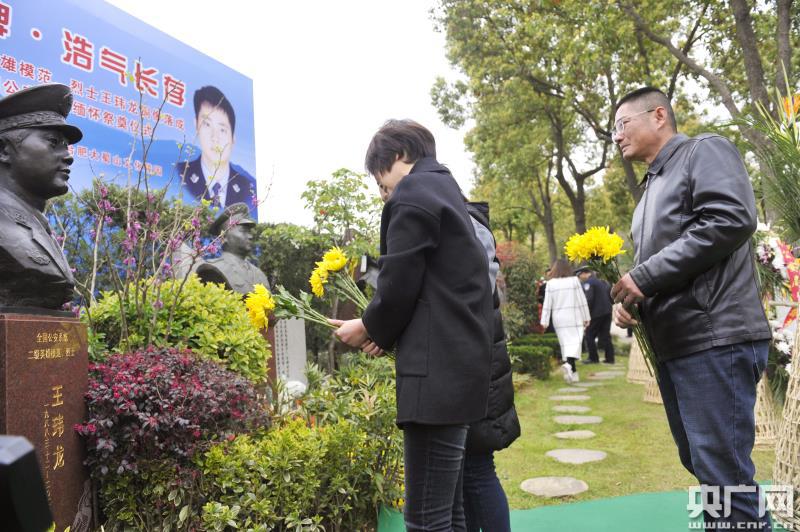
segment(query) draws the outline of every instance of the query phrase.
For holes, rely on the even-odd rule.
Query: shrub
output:
[[[560,360],[561,356],[560,346],[556,333],[545,333],[543,334],[533,334],[522,336],[514,340],[514,345],[523,346],[542,346],[550,348],[554,357]]]
[[[544,268],[536,262],[530,250],[520,244],[513,242],[506,242],[498,245],[497,254],[501,262],[501,268],[505,281],[507,301],[518,308],[525,319],[525,331],[529,331],[538,320],[537,293],[537,281]]]
[[[88,422],[75,426],[75,430],[86,439],[87,455],[86,463],[92,476],[99,481],[103,509],[111,527],[127,525],[146,529],[185,526],[199,513],[203,500],[198,484],[199,471],[192,461],[213,444],[233,437],[238,433],[250,431],[267,423],[266,410],[258,403],[254,386],[247,380],[211,361],[199,359],[187,350],[149,348],[143,351],[110,356],[105,363],[91,365],[88,391],[86,396],[89,413]]]
[[[213,448],[203,456],[204,484],[210,499],[203,509],[203,523],[210,530],[222,530],[229,519],[244,528],[260,530],[313,530],[323,526],[328,531],[377,529],[377,512],[382,505],[390,505],[402,497],[402,440],[396,425],[394,374],[391,361],[355,355],[333,376],[324,375],[312,365],[307,372],[310,387],[295,408],[277,420],[269,434],[236,439],[234,442]]]
[[[225,530],[229,525],[227,519],[231,511],[235,512],[235,523],[241,528],[252,528],[277,531],[294,529],[291,523],[305,520],[326,530],[356,530],[340,525],[347,513],[351,511],[360,495],[353,481],[357,477],[356,473],[369,465],[360,461],[360,447],[365,443],[366,435],[349,422],[343,421],[323,427],[308,427],[300,418],[261,437],[242,436],[230,443],[213,447],[203,458],[204,481],[209,498],[203,509],[203,524],[210,530]],[[302,530],[314,529],[311,525]]]
[[[143,348],[151,344],[162,347],[185,347],[204,357],[223,363],[228,368],[256,382],[266,379],[266,364],[270,351],[266,340],[251,324],[240,295],[215,284],[204,284],[192,274],[181,289],[181,281],[167,280],[160,285],[159,303],[137,311],[136,291],[131,290],[124,300],[125,327],[128,333],[128,341],[121,343],[123,325],[120,312],[121,298],[117,293],[108,292],[91,308],[92,347],[91,352],[92,360],[101,362],[109,350],[116,353]],[[154,319],[153,336],[147,334]]]
[[[530,327],[530,317],[526,315],[524,311],[514,303],[508,302],[500,308],[503,320],[503,326],[508,340],[514,341],[528,332]]]
[[[508,347],[510,357],[514,362],[514,371],[528,373],[541,380],[545,380],[550,379],[552,350],[548,347],[544,346],[518,345],[513,345]]]

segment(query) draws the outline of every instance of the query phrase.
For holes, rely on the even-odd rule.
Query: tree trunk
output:
[[[622,158],[620,151],[620,159],[625,173],[627,188],[638,205],[639,200],[640,201],[644,191],[640,185],[640,179],[636,173],[632,163]]]
[[[747,0],[731,0],[730,5],[735,19],[736,35],[743,55],[745,70],[750,94],[752,102],[759,102],[767,108],[769,103],[766,87],[764,81],[764,71],[757,40],[753,27],[753,22],[750,12],[751,8]]]
[[[791,62],[791,43],[790,39],[791,21],[791,12],[792,0],[777,0],[776,16],[777,20],[776,36],[777,46],[777,52],[776,85],[783,96],[787,96],[786,92],[788,82],[792,79]]]

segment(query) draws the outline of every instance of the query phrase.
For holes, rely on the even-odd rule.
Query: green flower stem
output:
[[[369,303],[366,297],[358,287],[353,279],[345,273],[335,272],[334,275],[334,285],[343,296],[347,299],[354,303],[359,309],[363,313]]]
[[[633,328],[634,335],[641,350],[650,375],[655,377],[658,381],[657,360],[655,352],[650,342],[641,319],[638,307],[634,306],[629,308],[632,316],[639,324]],[[620,280],[622,276],[615,258],[611,259],[607,262],[600,257],[594,257],[588,261],[591,268],[595,270],[606,280],[613,285]]]

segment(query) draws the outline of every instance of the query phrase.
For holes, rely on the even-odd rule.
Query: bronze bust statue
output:
[[[67,147],[83,138],[78,128],[64,122],[73,104],[69,87],[59,84],[47,84],[24,89],[0,100],[0,307],[38,307],[57,310],[74,297],[74,279],[69,266],[51,231],[43,212],[48,199],[66,194],[72,157]]]
[[[268,287],[269,283],[265,274],[258,268],[246,260],[252,249],[252,230],[256,222],[249,217],[249,207],[243,203],[236,203],[226,208],[210,227],[210,233],[216,237],[224,231],[223,238],[222,253],[220,257],[206,261],[197,267],[196,272],[202,281],[222,283],[229,289],[242,294],[252,292],[254,284],[262,284]]]

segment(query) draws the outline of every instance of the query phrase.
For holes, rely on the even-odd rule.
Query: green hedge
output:
[[[545,333],[543,334],[532,334],[523,336],[518,338],[513,341],[513,345],[518,346],[542,346],[547,347],[551,350],[552,354],[555,358],[560,359],[561,357],[560,345],[557,337],[555,333]]]
[[[551,357],[553,352],[551,348],[547,346],[517,345],[513,345],[508,347],[509,354],[512,360],[513,369],[518,372],[528,373],[539,379],[544,380],[549,379],[551,370]]]
[[[118,293],[104,292],[101,299],[91,307],[90,313],[84,313],[83,318],[90,327],[90,361],[102,363],[110,354],[136,350],[147,346],[189,348],[202,357],[215,361],[255,382],[265,381],[267,362],[272,353],[264,337],[252,326],[240,294],[227,290],[218,284],[203,284],[195,274],[189,276],[184,284],[175,280],[166,280],[157,288],[151,287],[148,295],[149,301],[145,304],[137,300],[137,292],[131,288],[122,301]],[[125,324],[121,319],[120,306],[125,310]],[[128,339],[124,340],[123,329],[127,329]]]

